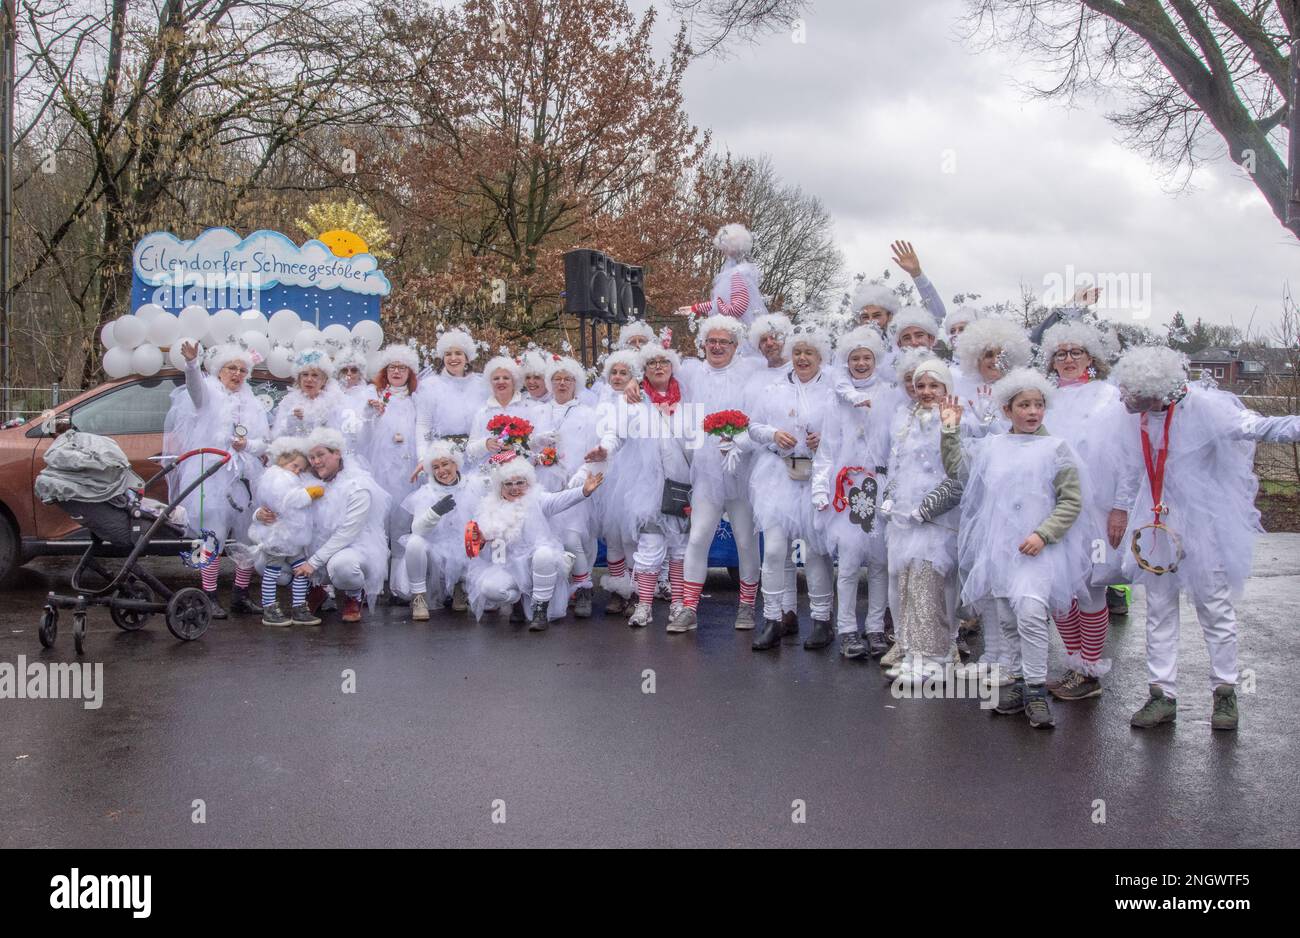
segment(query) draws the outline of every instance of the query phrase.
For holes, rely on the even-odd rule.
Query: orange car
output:
[[[21,425],[0,431],[0,587],[8,584],[21,564],[42,555],[81,554],[89,544],[88,535],[61,509],[41,503],[33,494],[33,482],[44,466],[43,454],[54,438],[42,428],[43,422],[39,417]],[[61,418],[69,418],[74,429],[111,437],[125,452],[137,474],[146,479],[158,472],[163,430],[172,392],[185,383],[181,372],[169,369],[147,378],[136,377],[109,381],[60,404],[54,411]],[[277,402],[287,388],[287,382],[258,370],[250,381],[255,394],[267,394]],[[150,496],[166,502],[165,483],[147,492]]]

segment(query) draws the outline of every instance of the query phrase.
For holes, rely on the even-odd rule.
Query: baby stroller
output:
[[[93,605],[107,606],[114,623],[127,632],[142,629],[152,614],[163,613],[168,630],[182,642],[201,638],[211,622],[211,608],[207,595],[199,588],[170,589],[137,562],[143,556],[189,554],[194,547],[183,523],[176,519],[176,508],[188,494],[230,461],[230,453],[214,449],[195,450],[178,456],[146,482],[131,470],[129,459],[111,438],[68,430],[45,453],[46,468],[37,476],[33,491],[44,503],[59,506],[90,533],[91,543],[78,562],[70,581],[75,597],[48,593],[38,634],[42,647],[51,648],[56,637],[60,609],[73,609],[73,640],[78,654],[83,654],[87,609]],[[167,505],[144,497],[144,490],[175,470],[181,463],[202,453],[220,457]],[[116,572],[111,572],[100,560],[107,557],[124,558]],[[96,582],[86,583],[91,574]]]

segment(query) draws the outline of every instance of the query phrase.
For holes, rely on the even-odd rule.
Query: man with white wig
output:
[[[260,456],[267,444],[270,431],[266,409],[248,387],[254,364],[250,351],[238,344],[222,344],[210,350],[200,370],[198,345],[186,342],[181,348],[185,364],[185,384],[171,393],[171,404],[165,420],[163,452],[174,457],[196,449],[213,448],[230,452],[231,458],[227,465],[196,487],[182,503],[190,533],[201,539],[210,531],[218,538],[219,550],[232,541],[246,541],[251,517],[252,490],[263,469]],[[231,553],[236,566],[231,611],[240,614],[260,613],[262,608],[250,600],[248,590],[255,564],[249,551]],[[172,499],[196,480],[215,457],[201,456],[184,461],[168,478]],[[200,569],[202,587],[208,595],[215,619],[224,619],[228,614],[216,601],[220,555],[213,554]]]
[[[747,325],[768,312],[760,290],[761,274],[752,259],[753,237],[746,227],[738,223],[730,223],[721,227],[713,239],[713,247],[725,257],[724,264],[714,279],[709,300],[678,308],[677,315],[698,316],[722,315],[737,319]]]
[[[1185,592],[1197,613],[1209,654],[1213,696],[1212,729],[1235,730],[1239,722],[1235,686],[1238,677],[1237,624],[1233,605],[1250,574],[1255,540],[1262,527],[1255,501],[1259,482],[1254,470],[1254,449],[1257,442],[1288,443],[1300,442],[1300,416],[1265,417],[1245,408],[1236,396],[1205,384],[1189,384],[1187,358],[1173,349],[1152,346],[1129,349],[1119,358],[1111,375],[1131,416],[1125,443],[1142,454],[1145,469],[1124,541],[1131,546],[1124,559],[1124,573],[1147,588],[1147,661],[1150,697],[1131,719],[1132,726],[1146,729],[1176,719],[1179,594]]]
[[[756,523],[764,536],[762,575],[764,622],[751,645],[755,651],[779,647],[783,633],[781,604],[787,557],[804,561],[813,627],[804,647],[809,650],[824,648],[833,641],[832,616],[833,588],[828,545],[821,527],[815,523],[811,485],[813,461],[834,403],[832,383],[823,373],[822,364],[832,358],[830,337],[816,328],[796,327],[787,340],[787,350],[792,363],[791,371],[768,386],[753,404],[754,413],[746,436],[736,442],[744,447],[760,446],[750,483]]]
[[[305,562],[294,568],[294,575],[310,577],[318,586],[331,585],[344,596],[341,612],[341,620],[348,623],[360,622],[363,596],[372,609],[388,573],[389,555],[386,521],[389,513],[389,496],[370,474],[353,459],[345,459],[345,442],[341,433],[331,428],[319,428],[307,437],[308,455],[313,471],[324,484],[325,492],[312,506],[316,516],[310,554]],[[256,513],[257,520],[268,525],[275,524],[276,516],[267,506],[260,506]],[[325,594],[323,590],[314,590],[317,602],[308,601],[313,611]]]
[[[902,300],[894,291],[883,285],[862,280],[856,285],[851,301],[851,307],[859,325],[874,324],[883,335],[887,335],[892,317],[898,313],[902,306]],[[912,278],[923,306],[940,322],[947,316],[945,305],[937,290],[922,269],[919,257],[910,242],[900,240],[890,244],[894,262]]]

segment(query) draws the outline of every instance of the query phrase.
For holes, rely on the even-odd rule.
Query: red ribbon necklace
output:
[[[848,505],[847,494],[845,490],[846,486],[852,485],[850,476],[855,473],[864,471],[865,467],[855,466],[845,466],[839,470],[836,480],[835,493],[832,503],[836,513],[842,513]]]
[[[1168,512],[1163,503],[1163,486],[1166,463],[1169,447],[1170,428],[1176,404],[1171,403],[1166,410],[1164,416],[1162,443],[1158,452],[1154,457],[1148,430],[1148,413],[1144,412],[1141,416],[1142,440],[1143,454],[1152,497],[1154,514],[1156,523],[1160,523],[1161,516]]]

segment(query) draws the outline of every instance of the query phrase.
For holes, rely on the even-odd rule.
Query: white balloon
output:
[[[277,345],[271,351],[267,359],[267,367],[271,374],[278,378],[287,378],[293,373],[293,352],[284,346]]]
[[[295,350],[301,352],[311,348],[316,347],[322,344],[322,336],[321,331],[312,326],[308,326],[301,329],[294,338],[292,343]]]
[[[116,321],[113,334],[117,346],[130,350],[141,344],[146,338],[146,326],[142,321],[133,315],[128,314],[121,317]]]
[[[249,329],[242,333],[240,338],[243,344],[253,351],[263,360],[267,359],[271,350],[271,342],[265,334],[255,329]]]
[[[178,370],[184,370],[186,364],[182,352],[182,346],[188,343],[194,343],[198,341],[193,338],[186,336],[177,338],[173,341],[168,355],[168,359],[171,365]],[[201,362],[205,349],[202,343],[198,343],[199,347],[198,360]]]
[[[351,334],[347,326],[336,323],[328,326],[322,331],[322,335],[325,342],[336,350],[340,349],[350,341]]]
[[[116,346],[117,341],[113,334],[114,330],[115,322],[109,322],[102,327],[100,335],[102,343],[106,349],[110,349]]]
[[[151,376],[155,374],[161,369],[163,362],[163,356],[159,348],[151,344],[144,344],[135,349],[132,354],[131,363],[132,371],[143,376]]]
[[[105,374],[110,378],[116,379],[124,377],[132,372],[132,351],[120,346],[108,350],[103,359],[102,364]]]
[[[153,318],[148,325],[148,337],[150,342],[160,348],[170,346],[180,331],[180,323],[177,317],[164,311]]]
[[[285,308],[277,311],[271,316],[268,322],[268,334],[275,342],[289,344],[302,328],[302,322],[296,312],[291,309]]]
[[[255,330],[259,332],[263,335],[267,335],[269,323],[267,317],[259,310],[252,309],[243,311],[240,315],[244,330]]]
[[[361,341],[368,351],[378,351],[383,341],[383,332],[379,323],[372,320],[363,320],[356,323],[352,328],[351,333],[353,337]]]
[[[147,324],[160,315],[166,314],[166,310],[158,304],[149,303],[141,305],[134,313],[140,319]]]
[[[236,311],[229,309],[223,309],[212,315],[209,325],[208,338],[215,344],[230,341],[243,331],[240,316]]]
[[[210,317],[207,310],[202,306],[192,305],[182,309],[179,315],[180,332],[185,335],[202,338],[208,333]]]

